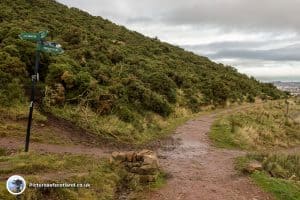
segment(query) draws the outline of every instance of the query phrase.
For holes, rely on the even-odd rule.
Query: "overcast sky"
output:
[[[118,24],[123,25],[132,30],[135,30],[151,37],[157,36],[160,40],[177,45],[201,55],[206,56],[217,62],[221,62],[236,67],[240,72],[248,74],[265,81],[276,80],[291,81],[300,81],[300,0],[175,0],[74,0],[57,0],[71,7],[76,7],[86,11],[95,16],[101,16]]]

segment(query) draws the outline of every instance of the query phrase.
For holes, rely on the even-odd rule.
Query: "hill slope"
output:
[[[1,107],[22,104],[27,101],[23,96],[30,83],[29,75],[32,73],[34,64],[34,44],[17,38],[22,31],[33,32],[44,30],[50,30],[49,39],[56,41],[62,45],[65,50],[65,54],[58,56],[42,54],[40,75],[41,81],[39,85],[43,108],[57,116],[70,120],[82,127],[104,137],[116,139],[125,142],[142,141],[156,136],[152,133],[160,131],[164,128],[167,119],[183,117],[200,110],[202,106],[213,105],[222,105],[228,102],[254,101],[254,97],[277,99],[285,95],[269,84],[264,84],[239,73],[232,67],[214,63],[207,58],[199,56],[175,46],[170,45],[126,29],[100,17],[95,17],[75,8],[69,8],[52,0],[1,0],[0,5],[0,103]]]

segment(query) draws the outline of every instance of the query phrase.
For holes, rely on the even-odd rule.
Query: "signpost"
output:
[[[31,90],[30,107],[28,121],[27,127],[27,131],[25,145],[25,152],[28,152],[29,148],[30,138],[30,133],[32,121],[33,109],[35,98],[35,88],[36,84],[39,80],[39,72],[40,52],[43,52],[56,54],[60,54],[64,52],[60,45],[56,43],[52,42],[47,42],[43,40],[48,36],[48,31],[41,31],[43,32],[35,33],[22,33],[18,36],[23,40],[27,40],[37,42],[35,65],[34,71],[34,75],[32,75],[32,83]]]

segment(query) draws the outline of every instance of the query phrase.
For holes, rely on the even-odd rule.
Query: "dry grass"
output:
[[[280,147],[286,148],[287,147],[292,147],[300,144],[300,125],[299,121],[300,109],[300,105],[295,103],[297,101],[291,100],[289,106],[289,114],[286,113],[286,105],[284,101],[278,101],[257,105],[249,109],[239,111],[236,113],[228,115],[216,121],[211,132],[211,138],[215,141],[218,146],[229,147],[237,147],[245,149],[264,149]]]

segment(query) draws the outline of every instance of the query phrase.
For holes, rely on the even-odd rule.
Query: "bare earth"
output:
[[[161,166],[171,177],[163,188],[159,190],[149,194],[149,199],[154,200],[263,200],[272,199],[271,196],[260,190],[249,178],[240,175],[235,171],[233,162],[235,157],[243,155],[243,152],[214,148],[208,138],[208,133],[215,117],[214,115],[207,115],[188,122],[177,129],[173,139],[180,143],[175,149],[165,147],[158,150]]]

